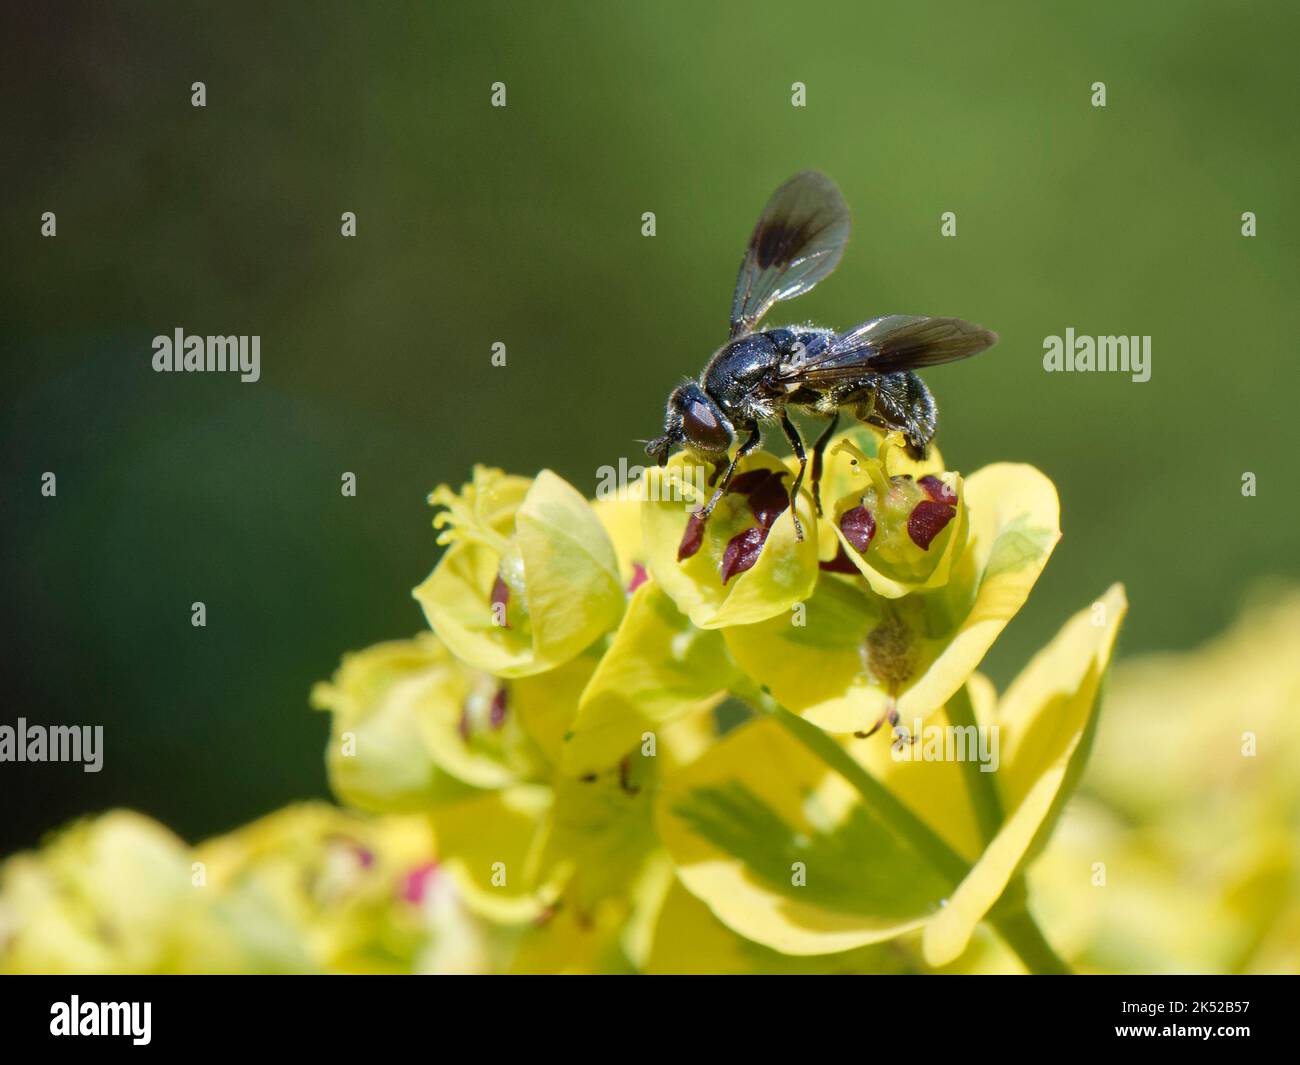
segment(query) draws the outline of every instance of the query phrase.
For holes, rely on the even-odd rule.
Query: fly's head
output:
[[[720,407],[698,384],[691,382],[678,387],[670,396],[666,408],[663,435],[647,443],[646,452],[659,465],[664,465],[672,448],[680,444],[685,446],[700,458],[716,462],[726,457],[735,439],[734,427]]]

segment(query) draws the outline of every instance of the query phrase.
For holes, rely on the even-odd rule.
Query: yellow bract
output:
[[[1114,588],[1097,604],[1075,617],[1012,685],[996,711],[987,680],[973,683],[976,725],[992,730],[978,749],[971,734],[957,737],[965,746],[946,748],[955,733],[948,712],[936,713],[910,743],[891,745],[882,737],[848,743],[847,748],[882,785],[973,866],[956,884],[911,847],[906,833],[863,803],[859,794],[773,720],[761,719],[742,726],[673,778],[660,800],[659,825],[684,885],[737,934],[788,954],[819,954],[855,948],[924,928],[924,957],[931,965],[945,965],[962,954],[973,930],[1047,834],[1082,762],[1098,689],[1125,607],[1122,590]],[[985,847],[972,813],[969,789],[982,770],[972,760],[989,752],[987,787],[1007,774],[1003,797],[1008,817],[991,844]]]
[[[1115,585],[1092,606],[1075,615],[1053,641],[1036,656],[1006,692],[990,722],[1000,731],[1002,764],[997,775],[1007,819],[945,907],[926,930],[924,940],[925,960],[938,967],[956,959],[963,951],[975,927],[1002,894],[1011,879],[1048,836],[1084,764],[1094,725],[1098,693],[1127,604],[1122,587]]]
[[[643,585],[634,593],[624,620],[581,697],[576,718],[564,749],[564,769],[576,775],[607,769],[634,748],[655,740],[660,729],[685,715],[712,707],[735,681],[737,674],[719,634],[694,628],[653,581]]]

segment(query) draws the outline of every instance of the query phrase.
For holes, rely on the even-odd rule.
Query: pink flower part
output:
[[[432,878],[437,872],[438,862],[430,862],[412,869],[404,876],[400,889],[400,897],[405,901],[416,904],[423,902]]]
[[[638,562],[633,562],[633,575],[627,587],[627,592],[630,596],[638,588],[648,580],[648,575],[644,566]]]

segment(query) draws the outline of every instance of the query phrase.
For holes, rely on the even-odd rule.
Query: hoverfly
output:
[[[753,229],[739,272],[730,315],[730,339],[712,355],[699,380],[680,385],[668,398],[663,435],[647,443],[646,453],[663,466],[673,445],[681,444],[714,466],[714,476],[726,469],[698,519],[705,522],[733,479],[739,463],[761,440],[761,423],[778,420],[800,465],[788,493],[797,536],[804,536],[794,506],[808,463],[805,445],[787,410],[791,406],[830,418],[812,449],[811,487],[817,513],[821,513],[819,490],[824,449],[844,410],[867,424],[902,432],[911,456],[923,458],[936,432],[936,406],[930,391],[913,370],[969,357],[995,344],[997,334],[958,318],[896,315],[874,318],[843,333],[807,324],[754,331],[773,304],[805,293],[836,269],[848,241],[850,214],[837,185],[818,171],[804,171],[791,178],[772,195]],[[740,433],[747,437],[729,460],[728,456]]]

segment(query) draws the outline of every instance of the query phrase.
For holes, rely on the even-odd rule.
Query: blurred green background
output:
[[[307,708],[307,691],[346,651],[423,626],[409,592],[438,557],[424,496],[439,481],[460,483],[476,460],[526,474],[547,465],[591,494],[599,465],[641,460],[636,440],[658,432],[664,395],[721,343],[742,244],[767,195],[795,170],[816,166],[838,181],[854,213],[854,237],[835,277],[771,318],[846,327],[880,313],[959,314],[999,331],[992,353],[926,374],[942,408],[940,446],[956,470],[1007,459],[1035,462],[1060,486],[1065,537],[1039,586],[987,663],[1000,683],[1070,613],[1122,578],[1133,602],[1122,650],[1189,647],[1225,625],[1249,583],[1266,575],[1295,577],[1294,404],[1297,304],[1295,4],[828,4],[65,4],[8,8],[3,29],[2,187],[5,698],[3,721],[104,724],[105,770],[1,764],[0,854],[83,812],[128,804],[194,838],[238,824],[293,798],[325,793],[321,754],[328,722]],[[151,372],[151,338],[180,326],[193,333],[262,335],[262,381]],[[1042,372],[1042,339],[1065,332],[1153,336],[1152,379]],[[940,238],[941,212],[957,213],[958,238]],[[340,213],[357,212],[358,237],[340,237]],[[190,627],[192,601],[207,603],[207,628]],[[58,238],[38,234],[45,210],[57,212]],[[1259,236],[1241,237],[1241,212],[1257,213]],[[1089,106],[1092,82],[1106,82],[1108,107]],[[57,472],[58,497],[40,496],[42,472]],[[508,107],[488,106],[494,81],[507,84]],[[342,472],[358,474],[357,498],[340,496]],[[656,212],[658,236],[641,237],[641,212]],[[207,83],[207,108],[190,106],[193,81]],[[1242,472],[1258,475],[1258,497],[1241,497]],[[508,366],[489,365],[494,341],[508,345]],[[791,107],[792,82],[807,84],[807,107]]]

